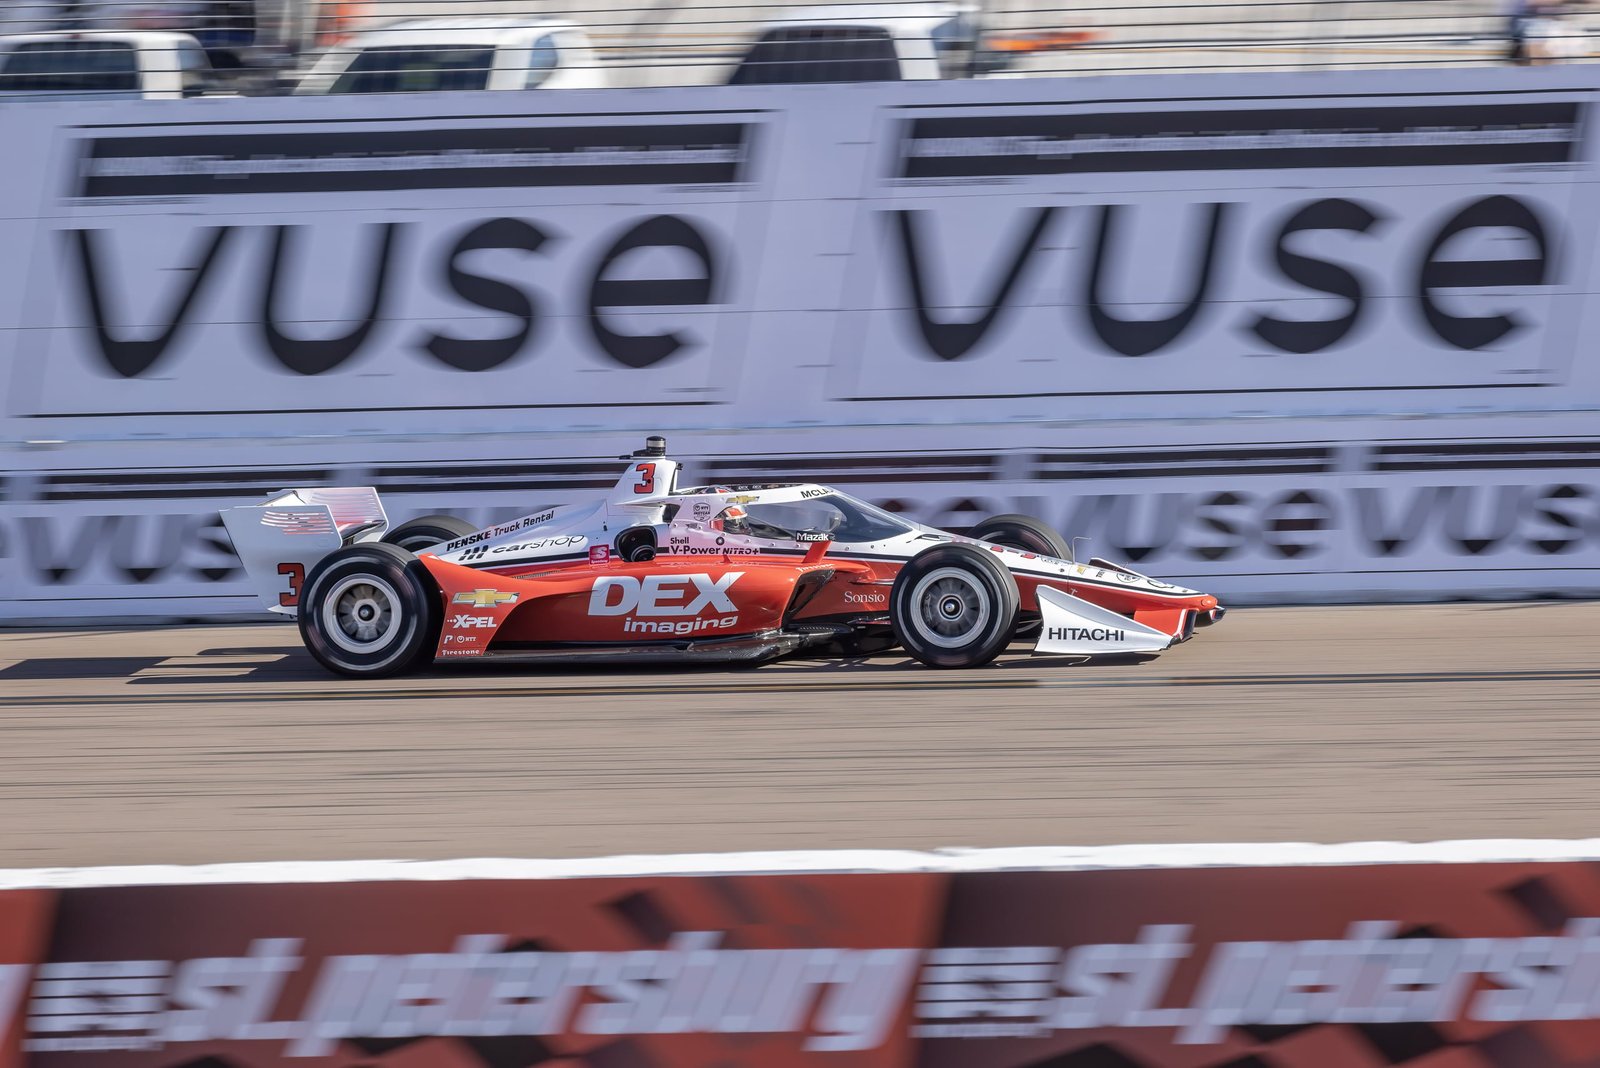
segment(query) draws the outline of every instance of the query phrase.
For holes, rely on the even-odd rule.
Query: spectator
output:
[[[1580,54],[1578,30],[1568,16],[1569,12],[1560,0],[1533,7],[1532,17],[1526,20],[1526,50],[1533,63],[1542,64],[1559,62],[1576,58]]]
[[[1507,38],[1508,42],[1507,61],[1517,65],[1525,65],[1529,63],[1528,40],[1529,23],[1534,19],[1534,6],[1532,0],[1510,0],[1507,16]]]

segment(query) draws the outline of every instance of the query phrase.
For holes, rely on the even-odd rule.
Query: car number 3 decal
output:
[[[305,575],[305,567],[302,563],[294,562],[278,563],[277,574],[288,576],[288,592],[280,592],[278,602],[281,607],[296,607],[299,602],[300,594]]]
[[[634,493],[639,494],[649,494],[654,491],[655,483],[656,465],[652,463],[641,463],[634,468],[640,475],[640,480],[634,487]]]

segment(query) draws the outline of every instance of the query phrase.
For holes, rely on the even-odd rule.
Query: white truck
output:
[[[800,84],[940,79],[969,76],[978,44],[977,8],[968,3],[921,3],[855,4],[793,9],[770,23],[760,32],[728,79],[728,84]]]
[[[187,34],[160,31],[132,32],[109,31],[46,33],[0,36],[0,102],[100,99],[177,99],[214,94],[214,71],[197,39]]]
[[[294,90],[301,95],[354,94],[435,91],[600,88],[608,84],[585,29],[573,23],[550,19],[481,19],[421,20],[402,22],[354,35],[322,54]]]

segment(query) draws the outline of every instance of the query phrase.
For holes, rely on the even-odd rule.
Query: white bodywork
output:
[[[69,32],[0,36],[0,101],[42,101],[92,99],[178,99],[202,95],[209,89],[213,72],[209,60],[196,39],[186,33],[152,32]],[[129,58],[127,69],[91,69],[83,55],[97,51]],[[114,87],[98,88],[116,82]]]
[[[1041,586],[1037,591],[1041,614],[1041,629],[1035,652],[1039,654],[1098,656],[1122,654],[1159,653],[1173,645],[1174,637],[1136,622],[1132,619],[1053,588]]]
[[[427,69],[427,53],[443,53],[455,50],[486,50],[490,53],[484,90],[601,88],[608,84],[585,30],[571,22],[540,19],[442,19],[399,22],[378,30],[357,34],[322,55],[294,91],[303,95],[339,94],[351,91],[341,79],[363,56],[395,56],[394,66],[384,66],[381,57],[368,73],[401,69],[407,57],[425,61],[417,63],[418,69]]]
[[[300,584],[319,560],[347,544],[379,540],[388,529],[388,521],[376,490],[369,487],[351,488],[311,488],[291,490],[278,494],[262,505],[238,507],[221,511],[221,517],[254,590],[268,611],[293,617]]]

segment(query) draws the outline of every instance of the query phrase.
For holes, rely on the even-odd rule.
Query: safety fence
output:
[[[261,865],[0,874],[0,1065],[90,1068],[300,1064],[482,1068],[546,1063],[579,1066],[837,1066],[1209,1068],[1384,1068],[1441,1064],[1559,1068],[1591,1063],[1600,1031],[1600,885],[1597,842],[1468,842],[1427,845],[1122,847],[1099,850],[1000,850],[945,854],[873,853],[766,854],[569,861]]]
[[[1587,3],[1527,3],[1515,18],[1496,0],[1104,0],[1071,6],[1056,0],[852,0],[824,7],[728,0],[659,0],[604,4],[590,0],[124,0],[13,0],[0,6],[0,100],[54,99],[111,94],[176,97],[245,94],[362,94],[414,91],[832,82],[1200,71],[1368,69],[1593,59],[1600,25]]]

